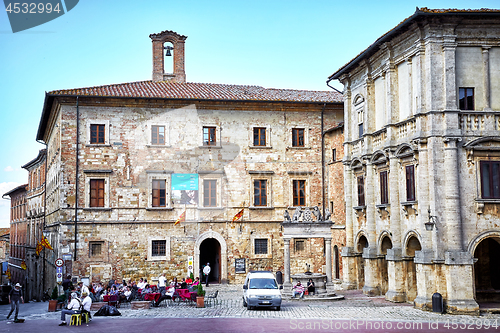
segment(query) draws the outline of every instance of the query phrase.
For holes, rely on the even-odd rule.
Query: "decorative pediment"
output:
[[[387,155],[383,152],[384,151],[379,150],[375,152],[374,152],[370,160],[370,163],[375,164],[380,164],[387,163],[388,159]]]
[[[365,101],[364,97],[360,94],[357,94],[354,98],[353,103],[356,107],[357,106],[361,104]]]
[[[500,137],[483,137],[471,141],[465,144],[463,147],[467,149],[482,150],[500,150]]]
[[[358,158],[356,158],[351,161],[350,168],[353,170],[358,170],[363,168],[364,166],[363,161]]]
[[[406,143],[401,145],[396,149],[395,154],[398,158],[402,158],[412,156],[415,154],[415,149],[409,144]]]

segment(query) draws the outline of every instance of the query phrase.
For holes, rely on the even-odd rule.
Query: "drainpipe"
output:
[[[341,94],[343,93],[341,92],[340,91],[329,84],[330,83],[332,79],[330,79],[326,81],[326,85],[337,92]]]
[[[76,158],[75,181],[75,211],[74,230],[75,228],[74,235],[74,254],[73,259],[76,263],[77,257],[77,232],[78,210],[78,201],[79,181],[78,177],[79,173],[79,115],[79,95],[76,98]]]
[[[45,145],[46,154],[45,161],[44,183],[44,210],[43,215],[42,232],[42,236],[46,225],[46,204],[47,182],[47,169],[48,145],[43,142],[39,140],[36,141],[41,144]],[[42,290],[40,291],[39,292],[42,298],[45,290],[46,283],[45,276],[46,276],[45,271],[46,268],[45,263],[46,265],[45,251],[42,252],[44,252],[42,258]]]

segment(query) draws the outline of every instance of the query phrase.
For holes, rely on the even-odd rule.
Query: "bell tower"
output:
[[[186,82],[185,65],[185,60],[184,47],[187,36],[180,35],[172,31],[164,31],[157,34],[150,34],[149,36],[152,40],[153,52],[152,50],[153,59],[152,82],[166,81],[182,83]],[[173,73],[165,73],[165,57],[169,56],[173,53]],[[165,46],[165,43],[170,43],[174,46]]]

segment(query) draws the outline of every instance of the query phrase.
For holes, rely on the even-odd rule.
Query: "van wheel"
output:
[[[243,301],[243,306],[246,307],[247,307],[247,304],[244,298]]]
[[[276,307],[276,311],[280,311],[280,308],[282,307],[278,306]]]

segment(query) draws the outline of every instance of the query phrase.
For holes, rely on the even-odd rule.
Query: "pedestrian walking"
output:
[[[24,301],[21,290],[21,286],[18,282],[15,286],[10,292],[8,296],[9,302],[11,305],[11,310],[6,318],[9,319],[15,309],[15,314],[14,321],[18,321],[19,306],[20,302],[19,304],[20,299],[24,304]]]
[[[205,275],[206,283],[206,287],[210,286],[209,285],[209,275],[211,271],[210,263],[206,263],[208,264],[203,268],[203,274]]]

